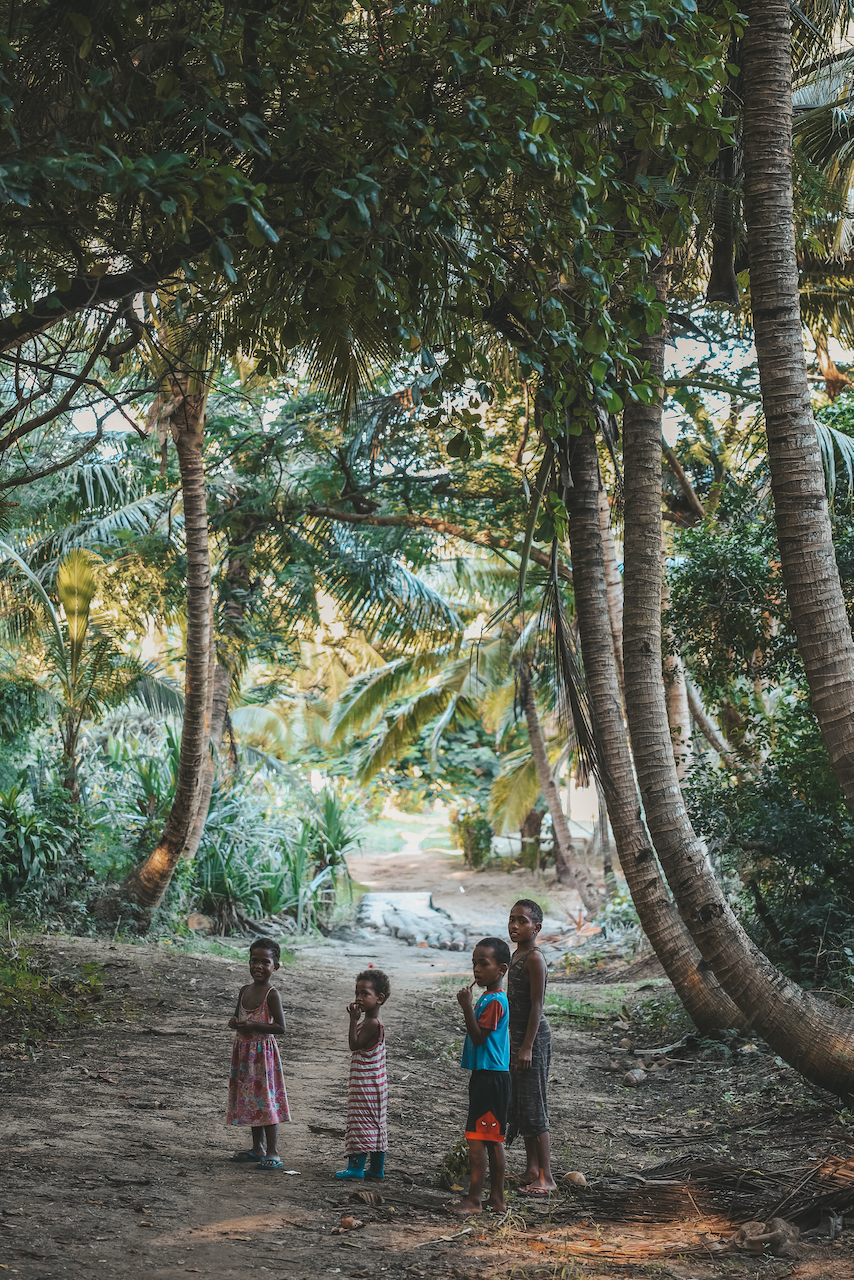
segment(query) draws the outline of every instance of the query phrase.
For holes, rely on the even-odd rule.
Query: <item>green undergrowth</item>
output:
[[[609,1021],[621,1016],[624,1009],[628,989],[624,984],[615,986],[604,986],[598,989],[593,996],[582,999],[571,995],[559,995],[550,990],[546,994],[545,1012],[550,1020],[565,1018],[571,1021],[589,1023],[600,1023]]]
[[[100,1021],[97,1006],[103,995],[103,966],[94,962],[85,962],[77,966],[60,967],[38,943],[19,944],[11,935],[0,943],[0,1040],[29,1046],[62,1027]]]
[[[461,1138],[455,1145],[443,1158],[437,1170],[436,1181],[438,1186],[449,1191],[462,1191],[466,1180],[471,1170],[469,1148],[465,1138]]]

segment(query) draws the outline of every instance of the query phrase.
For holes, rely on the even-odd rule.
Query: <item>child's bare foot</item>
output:
[[[491,1195],[487,1201],[487,1205],[495,1214],[502,1214],[506,1212],[506,1204],[503,1197],[495,1197]]]
[[[479,1200],[474,1201],[465,1196],[461,1201],[446,1206],[447,1211],[451,1214],[458,1216],[476,1215],[482,1213],[482,1207]]]
[[[539,1169],[537,1168],[532,1169],[528,1168],[522,1176],[518,1180],[519,1186],[528,1186],[534,1183],[536,1183],[539,1177]]]

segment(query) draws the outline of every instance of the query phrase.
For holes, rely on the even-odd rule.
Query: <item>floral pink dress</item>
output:
[[[255,1037],[237,1030],[234,1040],[228,1092],[227,1124],[257,1127],[291,1121],[278,1045],[274,1035]],[[237,1017],[261,1023],[271,1023],[273,1019],[267,1007],[267,996],[258,1008],[250,1010],[243,1008],[241,991]]]

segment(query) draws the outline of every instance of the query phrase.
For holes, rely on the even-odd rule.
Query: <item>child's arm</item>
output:
[[[245,987],[242,987],[238,995],[234,1014],[227,1024],[230,1029],[236,1029],[241,1025],[239,1018],[241,1000]]]
[[[270,1023],[265,1023],[248,1020],[238,1024],[240,1030],[249,1034],[258,1036],[269,1035],[280,1035],[285,1033],[285,1022],[283,1010],[279,993],[272,988],[267,995],[267,1007],[273,1019]]]
[[[350,1050],[354,1052],[372,1049],[379,1040],[381,1025],[378,1019],[364,1020],[360,1026],[358,1021],[362,1011],[357,1001],[348,1005],[348,1012],[350,1020],[348,1041]]]
[[[472,994],[471,987],[465,987],[457,993],[457,999],[462,1008],[467,1032],[472,1044],[476,1047],[481,1046],[495,1028],[491,1026],[482,1026],[476,1018],[472,1001]]]
[[[541,953],[535,949],[531,951],[525,965],[525,971],[529,985],[531,1008],[524,1040],[515,1055],[514,1069],[521,1070],[529,1069],[532,1064],[532,1050],[542,1016],[546,978],[546,965]]]

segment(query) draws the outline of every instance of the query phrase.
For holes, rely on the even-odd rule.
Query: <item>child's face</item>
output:
[[[473,950],[472,961],[472,968],[475,981],[478,986],[487,988],[500,983],[506,971],[507,966],[497,961],[492,947],[484,947],[479,945]]]
[[[384,1002],[384,997],[377,994],[370,980],[360,980],[356,982],[355,993],[355,1001],[366,1015],[371,1016],[375,1014],[377,1010]]]
[[[517,903],[511,909],[509,918],[508,931],[511,940],[514,944],[527,943],[537,936],[542,926],[541,922],[535,922],[532,917],[529,908]]]
[[[265,948],[256,948],[250,952],[249,966],[251,975],[256,983],[268,983],[271,979],[272,975],[280,966],[271,951]]]

